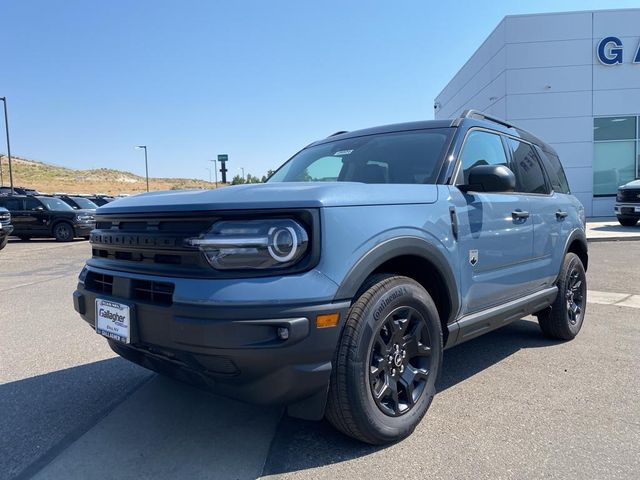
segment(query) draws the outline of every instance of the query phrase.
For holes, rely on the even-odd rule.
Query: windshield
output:
[[[73,208],[66,203],[61,200],[57,198],[47,197],[38,197],[41,202],[46,206],[48,210],[57,211],[55,210],[60,210],[64,211],[69,210],[73,211]]]
[[[82,209],[96,209],[97,205],[89,199],[81,197],[71,197],[72,200]]]
[[[271,176],[268,182],[306,182],[329,181],[370,183],[421,184],[435,183],[448,141],[451,129],[430,129],[364,136],[329,142],[307,148],[298,153]]]

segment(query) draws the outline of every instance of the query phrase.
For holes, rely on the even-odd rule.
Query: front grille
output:
[[[97,216],[95,229],[91,234],[91,239],[93,258],[97,260],[96,266],[107,268],[115,267],[134,272],[159,274],[157,273],[196,275],[210,275],[211,269],[198,249],[185,244],[186,239],[196,237],[209,230],[218,217],[174,217],[164,216],[150,217],[146,215],[143,219],[138,215],[120,216],[110,215]]]
[[[617,201],[621,202],[634,203],[640,203],[640,189],[619,189],[617,195]]]
[[[90,271],[87,275],[85,282],[85,287],[92,292],[110,295],[113,293],[113,286],[114,278],[113,276]]]
[[[132,280],[132,299],[163,305],[172,305],[174,285],[170,283],[159,282],[143,280]]]

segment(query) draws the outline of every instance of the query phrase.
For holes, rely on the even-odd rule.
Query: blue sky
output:
[[[352,130],[381,124],[433,118],[433,99],[505,15],[538,12],[637,7],[637,1],[463,1],[441,2],[419,1],[172,1],[0,0],[0,95],[9,99],[12,154],[75,168],[111,167],[144,174],[143,152],[132,149],[137,144],[149,145],[150,175],[208,178],[206,161],[218,153],[228,153],[230,174],[244,171],[262,175],[308,143],[338,130]],[[0,137],[0,152],[6,153],[4,137]]]

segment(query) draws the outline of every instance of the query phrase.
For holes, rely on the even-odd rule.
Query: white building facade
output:
[[[537,135],[556,149],[566,171],[572,193],[584,204],[587,216],[612,216],[617,186],[640,177],[640,9],[626,9],[511,16],[506,16],[434,100],[435,119],[453,118],[468,108],[478,109],[507,120]]]

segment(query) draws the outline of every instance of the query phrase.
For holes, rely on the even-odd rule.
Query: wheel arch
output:
[[[418,237],[399,237],[381,243],[367,252],[350,270],[341,284],[336,295],[335,299],[354,299],[362,286],[371,275],[382,273],[387,273],[406,276],[412,278],[422,285],[429,293],[433,299],[440,315],[443,328],[443,335],[447,335],[447,326],[454,322],[459,306],[459,296],[457,284],[454,274],[443,252],[430,242]]]
[[[587,243],[586,236],[583,231],[579,230],[574,230],[568,238],[565,248],[564,255],[565,257],[567,253],[574,253],[579,257],[583,264],[585,271],[587,271],[588,265],[588,247]]]

